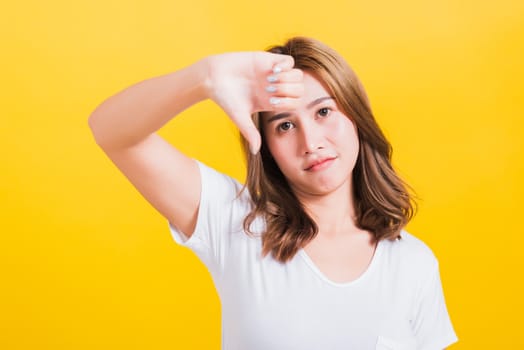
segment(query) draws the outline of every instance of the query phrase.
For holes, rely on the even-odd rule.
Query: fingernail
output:
[[[276,74],[280,73],[282,72],[282,68],[278,66],[275,66],[273,69],[273,73]]]
[[[253,145],[250,145],[249,148],[252,155],[256,155],[258,153],[256,149],[255,149]]]
[[[280,103],[281,101],[281,99],[276,97],[271,97],[269,100],[270,104],[272,105],[276,105]]]
[[[271,83],[276,82],[278,80],[276,76],[272,75],[267,77],[267,81]]]
[[[265,88],[266,91],[271,93],[276,92],[277,89],[276,86],[272,85],[270,85]]]

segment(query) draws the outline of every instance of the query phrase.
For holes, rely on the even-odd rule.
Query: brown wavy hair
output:
[[[272,47],[266,51],[293,56],[296,68],[311,73],[324,83],[336,102],[338,107],[356,125],[359,141],[359,153],[352,174],[356,221],[357,227],[372,233],[375,241],[400,238],[400,232],[413,216],[416,208],[411,189],[396,173],[391,164],[392,148],[376,122],[363,86],[347,62],[333,49],[314,39],[302,37],[296,37],[288,40],[284,45]],[[270,252],[277,261],[286,262],[317,235],[318,227],[297,198],[268,150],[260,121],[264,112],[253,114],[252,118],[261,133],[262,143],[260,152],[255,155],[250,154],[248,142],[242,137],[242,142],[247,161],[247,178],[244,187],[248,189],[254,204],[253,208],[244,221],[244,229],[250,236],[255,234],[249,229],[253,221],[258,217],[263,218],[267,226],[262,234],[262,252],[264,256]]]

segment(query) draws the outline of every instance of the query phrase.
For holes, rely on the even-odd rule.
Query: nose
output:
[[[322,139],[321,131],[319,126],[314,123],[306,122],[307,123],[302,123],[299,134],[300,139],[301,151],[302,154],[310,154],[315,152],[324,147]]]

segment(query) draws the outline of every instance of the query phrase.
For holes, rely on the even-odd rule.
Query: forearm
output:
[[[89,125],[98,144],[103,148],[112,148],[127,147],[139,142],[159,129],[178,113],[198,102],[208,98],[207,87],[207,71],[205,59],[194,64],[175,72],[140,82],[108,98],[94,110],[89,118]]]

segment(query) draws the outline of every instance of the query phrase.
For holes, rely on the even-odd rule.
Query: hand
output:
[[[228,53],[209,57],[205,60],[208,74],[208,89],[209,97],[225,111],[249,143],[251,152],[255,154],[259,151],[261,144],[261,137],[251,118],[252,113],[263,111],[270,111],[292,109],[297,107],[298,101],[304,91],[303,82],[303,72],[297,69],[293,69],[294,61],[291,56],[275,54],[266,52],[240,52],[236,53]]]

